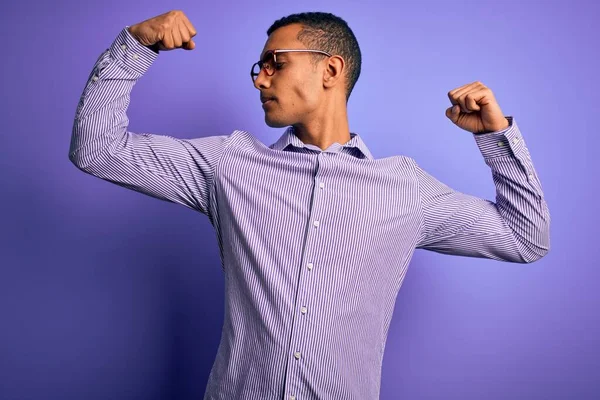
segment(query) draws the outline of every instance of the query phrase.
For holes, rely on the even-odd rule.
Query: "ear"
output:
[[[323,75],[323,83],[324,87],[332,87],[338,85],[344,81],[343,77],[345,72],[345,61],[340,55],[336,55],[329,58],[325,69]]]

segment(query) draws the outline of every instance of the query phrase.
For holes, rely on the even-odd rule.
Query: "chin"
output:
[[[269,116],[268,114],[265,114],[265,122],[267,126],[274,128],[278,128],[285,127],[290,125],[289,123],[283,120],[274,118]]]

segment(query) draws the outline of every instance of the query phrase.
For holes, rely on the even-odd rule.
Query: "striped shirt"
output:
[[[125,28],[96,61],[77,107],[68,157],[82,171],[124,187],[199,211],[208,217],[217,235],[225,286],[225,314],[220,345],[210,373],[204,399],[292,400],[317,399],[379,399],[383,353],[395,301],[415,249],[421,248],[442,253],[528,264],[543,257],[549,250],[549,212],[536,171],[515,120],[508,116],[510,126],[503,131],[472,135],[490,170],[496,189],[496,203],[455,191],[428,174],[411,157],[399,156],[375,159],[356,132],[346,144],[335,143],[325,150],[300,141],[291,126],[269,147],[247,132],[237,130],[228,135],[183,139],[162,135],[129,132],[127,112],[131,90],[159,55],[136,41]]]

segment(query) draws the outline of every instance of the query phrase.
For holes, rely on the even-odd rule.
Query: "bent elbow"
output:
[[[532,263],[541,259],[545,257],[549,253],[550,249],[550,238],[548,234],[540,245],[540,243],[536,244],[530,242],[523,254],[524,263]]]
[[[529,264],[530,264],[539,260],[543,258],[548,254],[549,250],[550,249],[546,249],[546,250],[536,253],[532,256],[529,257],[525,259],[524,263]]]

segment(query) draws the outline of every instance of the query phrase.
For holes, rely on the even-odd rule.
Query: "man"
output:
[[[272,127],[289,127],[269,148],[245,131],[186,140],[167,136],[128,132],[126,111],[133,86],[162,52],[178,48],[194,50],[195,29],[182,11],[173,11],[123,29],[113,43],[98,59],[77,108],[69,157],[80,170],[125,187],[196,210],[208,216],[217,233],[225,281],[226,304],[222,337],[206,389],[205,399],[375,399],[379,397],[381,364],[395,300],[416,247],[442,253],[523,263],[537,261],[549,251],[549,211],[528,150],[514,119],[503,115],[490,89],[477,81],[448,92],[451,103],[445,115],[459,127],[471,133],[492,173],[497,203],[456,192],[421,169],[413,159],[404,155],[375,160],[358,134],[349,132],[346,103],[360,73],[361,54],[356,39],[345,21],[329,13],[298,13],[276,21],[268,31],[268,39],[250,75],[259,92],[267,124]]]

